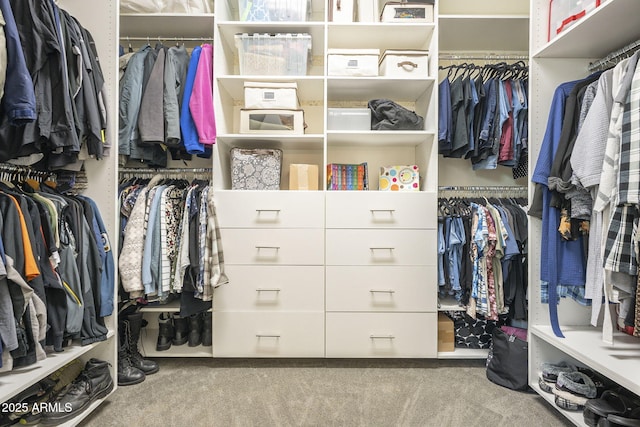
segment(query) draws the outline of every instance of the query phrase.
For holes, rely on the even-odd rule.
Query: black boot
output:
[[[161,313],[159,316],[159,330],[156,348],[157,351],[163,351],[167,350],[171,347],[172,343],[175,333],[173,323],[173,317],[168,313]]]
[[[177,346],[182,345],[186,343],[188,339],[189,329],[188,318],[184,318],[179,316],[178,314],[173,317],[174,328],[175,332],[174,337],[172,343]]]
[[[130,358],[132,365],[144,372],[146,376],[158,372],[159,368],[157,363],[148,359],[144,359],[138,349],[138,344],[143,321],[142,314],[138,312],[128,316],[125,322],[129,324],[127,328],[129,332],[128,341],[128,349]]]
[[[212,346],[212,313],[208,311],[203,314],[203,319],[202,340],[202,346]]]
[[[202,335],[203,320],[202,313],[197,313],[189,317],[189,324],[188,347],[194,347],[200,345],[202,341],[201,335]]]
[[[118,354],[118,386],[125,386],[137,384],[145,380],[145,373],[133,365],[129,349],[130,334],[128,321],[119,321],[119,340],[120,338]]]
[[[105,361],[93,358],[86,363],[84,369],[68,388],[58,397],[54,403],[52,412],[44,411],[42,415],[41,424],[58,425],[76,416],[83,411],[98,399],[106,397],[113,389],[114,384],[109,369],[109,364]]]

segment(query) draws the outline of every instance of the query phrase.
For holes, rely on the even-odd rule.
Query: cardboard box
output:
[[[289,187],[290,190],[318,190],[318,165],[308,164],[290,164]]]
[[[429,74],[429,55],[427,50],[403,50],[387,49],[381,57],[379,69],[380,71],[380,76],[389,76],[405,78],[428,78]]]
[[[452,352],[455,350],[454,327],[454,322],[447,316],[443,313],[438,313],[438,352]]]
[[[401,191],[405,192],[412,191],[420,191],[419,174],[419,169],[417,165],[407,165],[405,166],[386,166],[380,167],[379,186],[379,191]]]
[[[378,77],[378,64],[380,49],[334,49],[328,49],[327,72],[328,76],[347,76],[374,77]]]

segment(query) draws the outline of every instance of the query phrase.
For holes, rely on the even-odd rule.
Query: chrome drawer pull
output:
[[[392,251],[396,248],[392,247],[370,247],[371,252],[372,251],[379,250],[385,250]]]
[[[273,212],[278,213],[282,210],[278,209],[256,209],[256,211],[258,214],[264,212]]]
[[[282,289],[274,288],[258,288],[257,287],[256,292],[260,293],[261,292],[280,292],[281,290]]]
[[[259,338],[272,338],[279,339],[280,337],[280,335],[278,334],[256,334],[256,337]]]
[[[391,214],[396,211],[394,210],[396,209],[370,209],[370,211],[373,215],[374,214],[377,212],[387,212]]]
[[[390,339],[395,339],[395,336],[391,335],[370,335],[370,339],[387,339],[392,340]]]
[[[395,290],[390,290],[392,289],[386,290],[378,290],[372,289],[371,288],[370,293],[386,293],[391,294],[395,293]]]
[[[281,248],[278,246],[256,246],[254,247],[258,250],[265,249],[279,250]]]

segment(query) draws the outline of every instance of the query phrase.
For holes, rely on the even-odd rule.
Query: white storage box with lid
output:
[[[427,78],[429,74],[429,53],[425,50],[392,50],[390,49],[385,51],[380,60],[380,67],[379,72],[381,76],[390,76],[407,78]]]
[[[244,109],[298,109],[297,87],[297,83],[293,82],[260,82],[246,81],[244,84]]]
[[[384,5],[380,19],[381,22],[411,22],[434,23],[434,5],[426,2],[402,2],[393,1],[385,3]]]
[[[548,39],[549,41],[570,27],[587,14],[602,4],[605,0],[550,0],[549,13],[549,20]]]
[[[311,0],[238,0],[238,12],[240,21],[263,22],[280,22],[303,21],[309,20],[311,12]]]
[[[329,0],[330,8],[330,21],[335,22],[340,22],[349,23],[354,21],[356,9],[355,6],[355,0]]]
[[[368,108],[328,108],[327,130],[348,130],[371,131],[371,110]]]
[[[306,75],[308,71],[308,63],[312,43],[310,34],[294,34],[290,33],[278,34],[254,34],[235,34],[235,43],[238,51],[240,75]]]
[[[240,112],[240,133],[273,134],[304,134],[304,110],[271,109],[242,109]]]
[[[379,49],[328,49],[327,72],[328,76],[348,76],[371,77],[378,76],[378,61],[380,52]]]

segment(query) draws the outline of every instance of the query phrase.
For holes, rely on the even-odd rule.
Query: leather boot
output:
[[[128,337],[128,348],[130,359],[133,365],[145,373],[145,375],[149,375],[158,372],[159,368],[157,363],[148,359],[144,359],[138,349],[138,343],[143,322],[142,313],[138,313],[130,314],[125,321],[129,326],[124,330],[129,332]]]
[[[202,340],[202,346],[212,346],[212,312],[206,311],[208,312],[203,313],[203,319]]]
[[[200,345],[202,341],[201,335],[202,335],[203,320],[202,313],[197,313],[189,317],[189,324],[188,347],[194,347]]]
[[[173,317],[174,328],[175,332],[174,337],[172,343],[177,346],[182,345],[186,343],[188,339],[189,330],[188,319],[177,315]]]
[[[123,386],[132,385],[140,383],[145,380],[145,375],[143,371],[134,366],[131,359],[129,349],[130,334],[129,330],[129,322],[125,321],[120,321],[118,330],[119,334],[118,367],[118,385]]]
[[[61,424],[75,417],[90,406],[97,399],[105,398],[113,389],[114,385],[109,369],[109,364],[105,361],[93,358],[86,363],[84,369],[68,388],[63,391],[58,397],[52,406],[52,410],[43,412],[41,422],[42,424],[55,425]]]
[[[161,313],[159,316],[159,329],[156,348],[157,351],[166,351],[171,347],[173,339],[175,334],[173,322],[173,317],[168,313]]]

